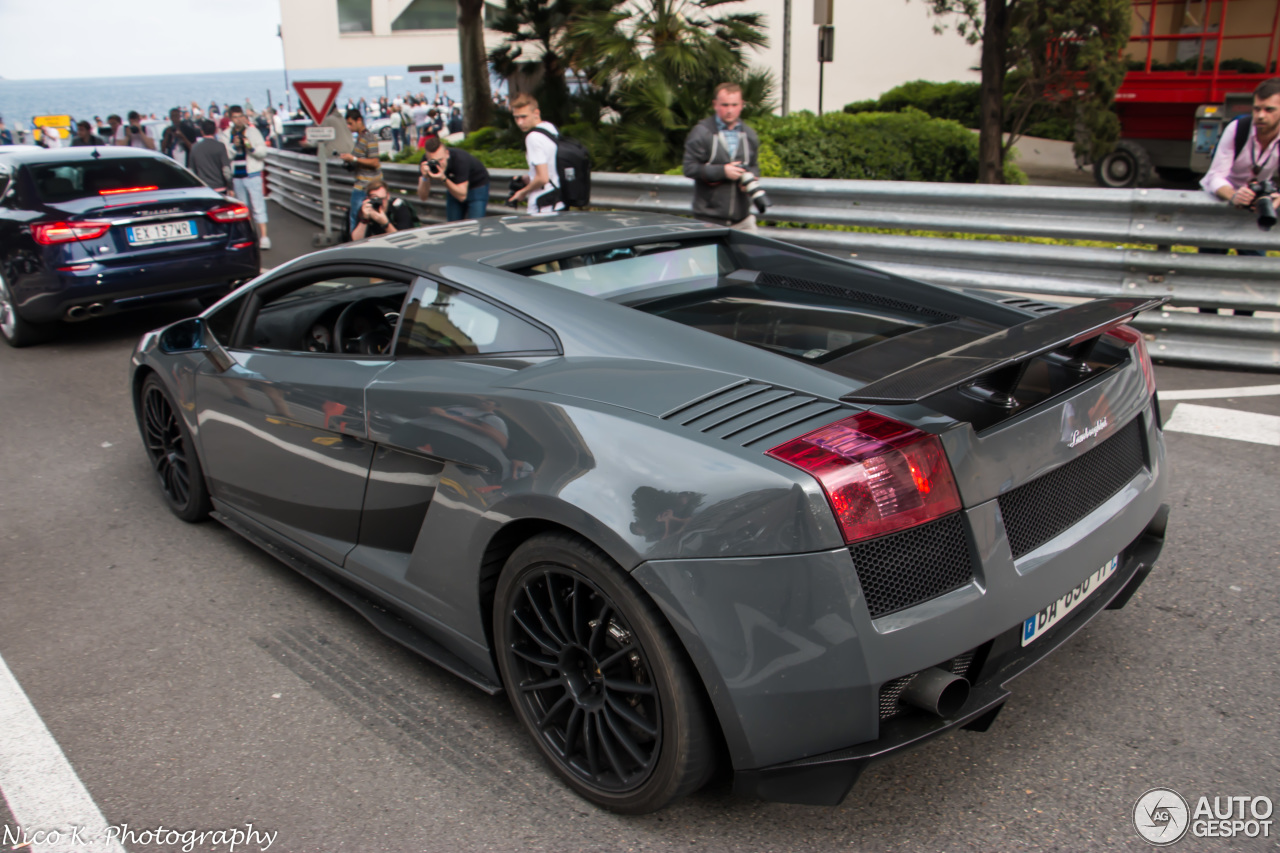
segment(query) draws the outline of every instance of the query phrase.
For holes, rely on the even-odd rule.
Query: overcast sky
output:
[[[274,69],[283,67],[282,47],[276,31],[281,19],[278,0],[0,0],[0,78],[19,79],[148,75]]]

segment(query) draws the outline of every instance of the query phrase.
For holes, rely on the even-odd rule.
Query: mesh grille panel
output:
[[[1136,418],[1117,433],[1076,459],[1000,497],[999,502],[1014,559],[1028,553],[1072,526],[1130,482],[1144,468],[1145,460],[1140,418]]]
[[[960,514],[956,513],[933,522],[851,546],[850,552],[872,619],[901,610],[964,586],[973,579],[973,565]]]

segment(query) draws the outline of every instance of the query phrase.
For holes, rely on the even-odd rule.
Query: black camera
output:
[[[1270,196],[1278,191],[1275,183],[1268,180],[1252,180],[1247,187],[1255,193],[1256,198],[1251,208],[1257,213],[1257,223],[1260,230],[1268,231],[1277,224],[1277,217],[1275,205]]]
[[[508,204],[513,207],[517,206],[518,202],[510,200],[510,196],[522,189],[528,184],[528,177],[523,175],[518,175],[511,178],[508,185]]]
[[[772,203],[766,193],[760,186],[758,177],[750,172],[744,172],[738,180],[741,190],[747,194],[759,213],[763,215]]]
[[[434,175],[440,174],[441,170],[439,159],[429,159],[426,161],[428,173],[429,172]]]
[[[376,212],[380,210],[382,205],[383,200],[382,198],[368,197],[367,199],[370,209]]]

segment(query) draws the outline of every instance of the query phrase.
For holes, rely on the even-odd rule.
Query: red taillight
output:
[[[939,438],[872,412],[864,412],[823,427],[771,449],[767,454],[812,474],[824,488],[847,543],[879,536],[920,524],[959,510],[961,505],[955,482]]]
[[[106,233],[111,227],[110,223],[85,221],[72,223],[64,222],[40,223],[32,225],[32,234],[37,243],[44,245],[50,245],[85,240],[96,239]]]
[[[1133,348],[1134,354],[1140,365],[1147,387],[1148,395],[1154,394],[1156,390],[1156,383],[1153,365],[1147,348],[1145,339],[1139,331],[1130,326],[1121,326],[1107,332],[1108,336],[1116,338]]]
[[[99,193],[101,196],[105,196],[154,191],[159,190],[158,186],[143,186],[139,187],[115,189],[108,189],[100,190]]]
[[[247,221],[250,217],[250,210],[247,206],[240,204],[233,204],[231,205],[215,208],[207,211],[207,215],[216,222],[223,223],[228,223],[240,221]]]

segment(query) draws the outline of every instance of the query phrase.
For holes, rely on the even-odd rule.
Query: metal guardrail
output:
[[[1256,228],[1253,215],[1216,202],[1202,192],[1149,189],[1125,190],[968,185],[906,182],[766,179],[762,182],[772,200],[769,221],[817,226],[849,226],[980,235],[987,239],[957,239],[860,232],[817,227],[767,227],[761,230],[773,237],[931,283],[1061,299],[1109,296],[1172,296],[1169,307],[1138,319],[1154,357],[1169,361],[1280,370],[1280,267],[1280,258],[1211,255],[1172,250],[1176,246],[1280,250],[1280,229],[1267,233]],[[681,176],[595,173],[591,198],[596,208],[688,215],[693,182]],[[319,172],[315,156],[273,151],[267,161],[271,198],[294,213],[320,225]],[[403,192],[425,222],[444,220],[443,187],[435,186],[427,202],[416,199],[417,167],[384,163],[383,175],[393,192]],[[341,166],[330,168],[333,227],[342,231],[352,178]],[[1103,242],[1120,248],[1020,242],[1003,237]],[[1199,313],[1201,307],[1266,312],[1262,317]],[[512,213],[497,192],[488,209],[492,216]],[[496,191],[517,171],[490,170]]]

